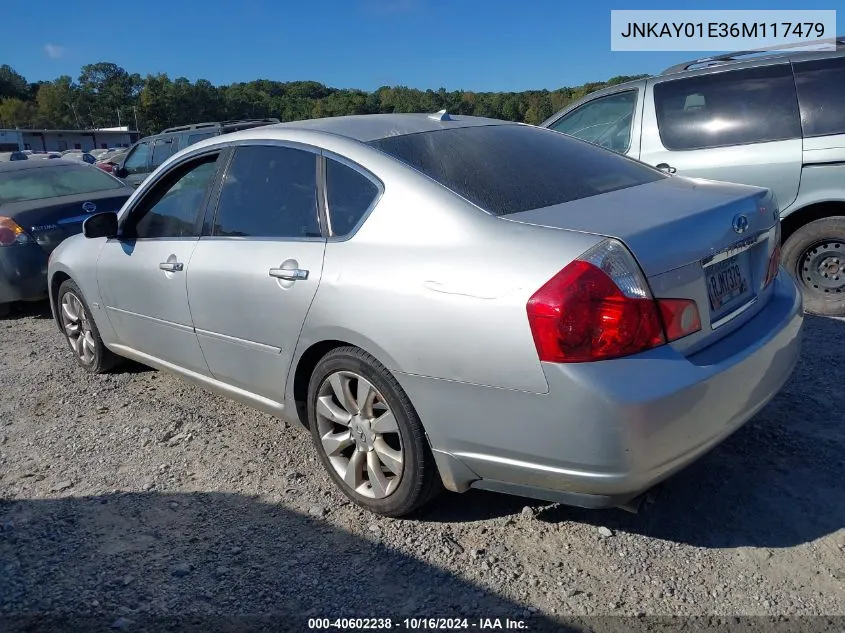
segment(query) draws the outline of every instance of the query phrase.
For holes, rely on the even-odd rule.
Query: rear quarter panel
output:
[[[328,241],[322,279],[302,332],[297,355],[321,340],[339,340],[359,345],[395,372],[545,394],[548,388],[528,324],[526,306],[529,297],[566,264],[603,238],[593,235],[512,223],[489,215],[425,177],[378,153],[378,157],[359,157],[358,162],[384,180],[385,192],[374,210],[352,239]]]

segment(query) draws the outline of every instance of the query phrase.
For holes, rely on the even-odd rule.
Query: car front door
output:
[[[319,219],[317,189],[318,153],[304,149],[277,145],[250,144],[237,146],[221,185],[214,217],[204,231],[191,260],[191,273],[187,276],[188,291],[197,337],[213,377],[276,403],[283,399],[284,386],[301,328],[321,278],[326,242]]]
[[[120,345],[158,361],[207,375],[208,371],[193,326],[187,293],[186,279],[192,266],[192,256],[198,241],[208,197],[218,169],[219,152],[209,152],[176,165],[156,179],[122,218],[119,237],[108,240],[100,254],[97,264],[97,275],[101,296]]]
[[[614,92],[601,94],[566,111],[556,120],[544,123],[545,127],[561,132],[606,148],[621,154],[625,154],[637,158],[639,153],[643,85],[629,86]]]
[[[136,187],[142,182],[150,172],[151,144],[147,141],[141,141],[132,148],[125,158],[121,166],[121,170],[125,170],[124,181],[131,186]]]
[[[664,170],[682,175],[767,187],[776,194],[781,210],[785,209],[796,199],[800,182],[802,162],[802,133],[796,91],[791,66],[783,62],[729,71],[719,71],[679,78],[666,75],[648,81],[640,159]]]

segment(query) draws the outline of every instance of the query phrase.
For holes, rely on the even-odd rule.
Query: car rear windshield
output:
[[[97,168],[80,164],[82,165],[60,165],[10,171],[0,173],[0,203],[22,202],[117,189],[124,185]]]
[[[483,209],[495,215],[505,215],[554,205],[656,181],[667,176],[640,163],[560,133],[530,126],[509,124],[457,128],[389,137],[370,142],[375,147],[427,175]]]

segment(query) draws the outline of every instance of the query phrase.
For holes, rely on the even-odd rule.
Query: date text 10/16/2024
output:
[[[309,618],[307,628],[317,630],[383,630],[388,629],[413,630],[529,630],[529,626],[524,620],[505,618],[422,618],[397,619],[387,618]]]

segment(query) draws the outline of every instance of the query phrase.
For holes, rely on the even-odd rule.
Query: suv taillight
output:
[[[622,357],[654,348],[697,331],[702,327],[696,302],[686,299],[654,299],[636,261],[621,242],[607,238],[560,271],[530,298],[527,305],[528,318],[540,361],[561,363],[584,362]]]

